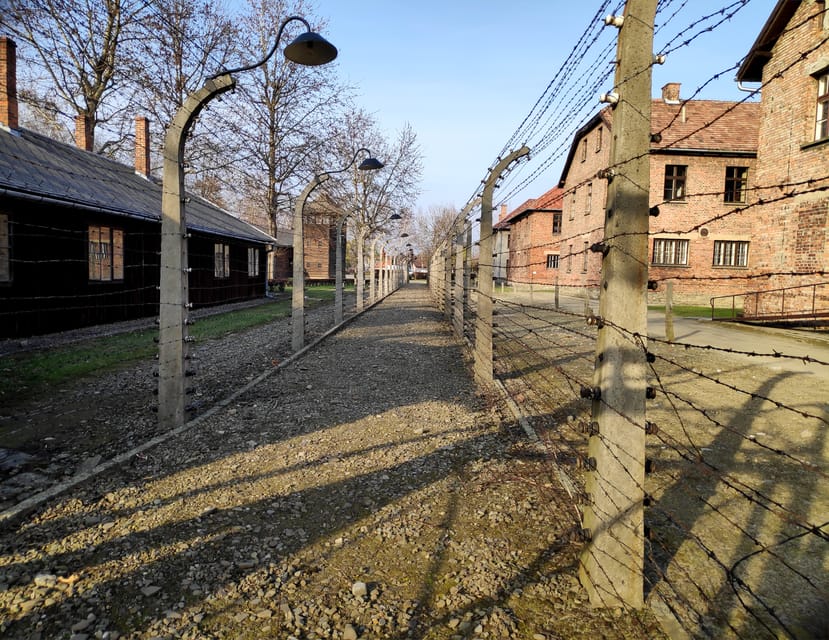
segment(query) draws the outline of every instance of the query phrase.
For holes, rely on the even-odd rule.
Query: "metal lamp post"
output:
[[[312,31],[308,22],[300,16],[290,16],[281,23],[273,46],[264,58],[256,63],[218,73],[208,78],[203,87],[189,95],[177,112],[166,133],[164,151],[163,170],[159,319],[159,425],[163,428],[171,428],[184,424],[185,412],[184,364],[186,354],[185,343],[189,340],[185,335],[188,306],[188,269],[187,252],[188,237],[185,214],[183,159],[185,140],[194,120],[206,104],[215,97],[234,88],[236,84],[232,74],[256,68],[266,63],[276,51],[286,25],[293,21],[301,21],[308,30],[292,41],[284,50],[285,58],[302,65],[315,66],[331,62],[337,55],[337,49],[320,35]]]
[[[360,148],[355,153],[350,163],[345,167],[339,170],[321,173],[315,176],[303,190],[295,205],[293,224],[293,269],[292,292],[292,348],[295,353],[304,347],[304,290],[305,286],[304,265],[304,249],[303,210],[306,202],[311,193],[321,184],[329,179],[331,175],[344,172],[351,168],[361,152],[367,153],[368,157],[362,161],[357,168],[362,171],[379,170],[385,165],[374,157],[367,148]],[[341,239],[342,221],[348,216],[343,216],[338,225],[336,256],[337,281],[335,285],[335,295],[339,291],[339,302],[340,316],[342,312],[342,256]],[[335,314],[337,307],[337,303],[335,299]]]

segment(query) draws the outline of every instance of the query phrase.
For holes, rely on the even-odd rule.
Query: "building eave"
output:
[[[739,68],[735,79],[740,82],[761,82],[764,66],[772,58],[772,51],[778,40],[801,3],[801,0],[779,0]]]

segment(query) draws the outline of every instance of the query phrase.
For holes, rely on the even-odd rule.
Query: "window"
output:
[[[0,214],[0,282],[11,282],[10,259],[10,237],[8,219],[7,214]]]
[[[586,207],[585,210],[585,215],[589,215],[591,211],[592,206],[593,184],[592,182],[587,185]]]
[[[816,117],[815,140],[820,140],[829,137],[829,72],[825,72],[817,78],[817,102]]]
[[[686,186],[687,166],[683,165],[666,165],[665,170],[664,190],[663,199],[667,201],[685,200]]]
[[[559,254],[546,254],[546,269],[559,269],[559,264],[560,258]]]
[[[88,276],[90,281],[103,281],[124,280],[124,259],[123,230],[100,226],[88,226]]]
[[[726,167],[725,182],[724,202],[729,203],[745,203],[746,199],[748,172],[748,167]]]
[[[596,144],[595,151],[598,152],[601,150],[603,142],[603,127],[599,126],[597,129]]]
[[[748,267],[748,255],[749,241],[724,241],[718,240],[714,242],[713,266],[736,267]]]
[[[585,241],[583,244],[583,256],[582,273],[587,273],[588,269],[589,244],[589,243]]]
[[[572,271],[573,246],[571,243],[568,247],[567,263],[567,267],[566,270],[568,273]]]
[[[581,142],[580,146],[581,148],[581,161],[585,163],[587,156],[587,140],[585,137]]]
[[[248,277],[255,277],[259,275],[259,249],[255,248],[248,248]]]
[[[230,278],[230,272],[229,245],[218,243],[214,243],[214,278]]]
[[[688,251],[689,241],[684,239],[675,239],[655,238],[653,244],[652,264],[657,265],[687,265],[688,261]]]
[[[553,235],[560,235],[562,231],[562,212],[557,211],[553,213],[552,231]]]
[[[574,219],[574,214],[576,206],[577,194],[577,188],[574,188],[571,195],[571,199],[569,217],[570,221]]]

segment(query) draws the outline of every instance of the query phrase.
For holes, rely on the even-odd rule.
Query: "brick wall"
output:
[[[756,138],[758,105],[743,105],[732,111],[734,103],[695,100],[678,106],[654,100],[653,129],[662,133],[662,143],[652,145],[650,164],[650,205],[659,207],[659,216],[650,218],[649,260],[649,278],[658,282],[658,290],[648,293],[652,303],[663,300],[667,281],[673,281],[675,303],[708,304],[710,296],[750,290],[753,285],[745,276],[750,272],[753,256],[753,242],[749,246],[747,267],[718,267],[713,264],[715,243],[751,241],[756,216],[749,206],[724,202],[726,167],[747,167],[749,190],[757,180],[752,138]],[[596,175],[610,164],[608,123],[601,121],[572,143],[574,151],[564,177],[563,226],[559,244],[561,259],[559,282],[577,291],[599,287],[601,271],[601,253],[587,253],[587,272],[584,271],[585,244],[589,247],[602,240],[608,181]],[[654,238],[687,241],[687,264],[679,266],[652,265]],[[665,165],[682,165],[687,167],[685,200],[679,202],[664,202]],[[751,203],[751,191],[746,196],[746,205]]]
[[[584,247],[600,242],[604,234],[604,210],[607,197],[607,181],[596,177],[597,172],[609,165],[611,139],[608,124],[602,121],[574,142],[575,152],[564,182],[562,233],[557,239],[560,254],[559,283],[562,287],[571,288],[574,294],[587,288],[594,289],[599,286],[601,270],[601,254],[585,251]],[[583,269],[587,257],[587,270]]]
[[[826,275],[790,275],[791,272],[810,273],[829,270],[829,248],[826,236],[829,202],[826,192],[803,193],[793,198],[779,199],[788,191],[809,191],[809,180],[818,179],[814,186],[827,185],[825,178],[829,173],[829,140],[814,142],[817,87],[816,73],[829,69],[829,47],[825,44],[811,52],[829,34],[819,13],[826,6],[811,0],[802,2],[772,50],[772,56],[763,69],[762,115],[760,141],[758,152],[758,182],[766,188],[761,195],[765,200],[779,200],[760,208],[756,228],[755,266],[758,273],[768,274],[768,278],[757,282],[757,290],[800,285],[828,279]]]

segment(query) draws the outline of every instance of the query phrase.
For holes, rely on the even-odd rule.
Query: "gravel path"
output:
[[[572,507],[555,481],[545,450],[525,440],[522,430],[501,414],[498,402],[480,393],[471,380],[464,351],[430,303],[426,287],[415,283],[398,291],[297,360],[277,370],[219,411],[204,416],[196,425],[4,525],[0,535],[0,636],[17,639],[312,639],[403,638],[455,639],[662,638],[648,614],[589,609],[576,577],[579,545],[570,541]],[[237,339],[257,354],[253,332]]]

